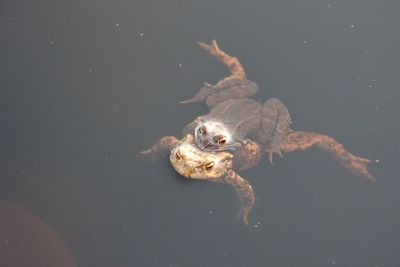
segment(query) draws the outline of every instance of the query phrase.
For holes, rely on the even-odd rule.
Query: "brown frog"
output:
[[[205,50],[208,54],[217,58],[229,68],[231,75],[223,79],[214,85],[206,83],[193,98],[180,103],[189,103],[203,101],[211,108],[210,113],[197,118],[184,129],[183,133],[184,135],[190,132],[194,133],[197,145],[203,150],[212,151],[222,151],[227,150],[234,151],[241,148],[244,140],[250,138],[263,145],[269,152],[269,157],[271,164],[273,152],[281,155],[279,148],[280,143],[286,134],[290,131],[289,126],[291,122],[288,110],[284,104],[278,99],[274,98],[268,100],[263,104],[253,99],[247,98],[254,95],[258,91],[259,87],[255,82],[248,80],[243,67],[237,58],[231,56],[220,49],[215,39],[210,45],[205,43],[199,42],[199,46]]]
[[[279,113],[280,108],[268,110],[273,115],[265,116],[265,118],[270,119],[275,118],[275,122],[272,123],[273,127],[265,129],[260,133],[263,134],[274,136],[274,131],[278,131],[276,141],[270,138],[270,143],[265,143],[258,141],[264,139],[256,139],[244,138],[240,143],[240,149],[227,150],[223,151],[209,151],[201,149],[195,141],[192,130],[193,126],[188,125],[184,131],[186,133],[182,141],[173,136],[162,137],[154,146],[140,153],[147,155],[154,155],[162,152],[169,151],[171,163],[177,172],[189,179],[195,179],[208,180],[221,183],[226,182],[234,188],[237,194],[240,206],[238,216],[244,224],[248,224],[248,215],[255,201],[254,193],[252,187],[247,180],[238,175],[236,172],[251,168],[259,162],[264,153],[268,153],[271,157],[271,142],[275,142],[273,150],[281,152],[290,152],[309,149],[310,147],[315,146],[330,153],[341,165],[348,169],[356,175],[363,176],[372,181],[376,179],[367,171],[367,165],[371,160],[355,156],[345,149],[342,145],[332,138],[326,135],[311,132],[297,131],[293,131],[288,128],[288,114],[281,116]],[[237,59],[233,57],[236,66],[241,66]],[[233,64],[226,61],[226,65],[230,66]],[[226,60],[231,60],[232,57],[227,57]],[[192,124],[197,123],[196,119]],[[228,79],[232,76],[224,79]]]

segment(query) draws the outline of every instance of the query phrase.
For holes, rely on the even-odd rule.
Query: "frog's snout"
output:
[[[199,147],[204,150],[210,150],[214,149],[216,145],[214,141],[213,142],[212,138],[202,138],[204,139],[200,139],[196,140]]]

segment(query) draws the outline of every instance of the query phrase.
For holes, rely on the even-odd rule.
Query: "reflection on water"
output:
[[[72,267],[77,266],[72,255],[54,231],[49,228],[49,226],[36,216],[15,205],[4,202],[0,204],[0,215],[2,219],[0,222],[0,235],[2,239],[1,247],[0,266],[49,266]]]

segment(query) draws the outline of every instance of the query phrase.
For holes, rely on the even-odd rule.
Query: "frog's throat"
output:
[[[225,145],[220,147],[213,147],[211,150],[208,146],[201,143],[197,143],[198,146],[203,150],[209,152],[217,152],[228,151],[232,152],[243,146],[242,145],[241,142],[238,141],[234,143],[229,145]]]
[[[199,147],[204,150],[211,151],[217,151],[228,150],[233,149],[234,150],[242,144],[237,140],[235,140],[230,131],[222,122],[210,120],[211,121],[200,121],[196,127],[194,133],[196,142]],[[216,141],[212,139],[216,136],[221,135],[225,137],[227,141],[227,144],[222,146],[222,149],[207,149],[208,144],[211,144]],[[208,133],[206,138],[200,135],[199,130],[203,127],[205,127]],[[200,142],[201,139],[204,142]]]

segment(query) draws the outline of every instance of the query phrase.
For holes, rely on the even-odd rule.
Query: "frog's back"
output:
[[[213,107],[208,115],[207,114],[205,120],[211,120],[220,122],[227,126],[229,130],[232,135],[236,140],[243,141],[245,137],[253,136],[256,135],[260,128],[261,110],[261,103],[255,100],[247,98],[241,99],[229,99],[224,101]]]

